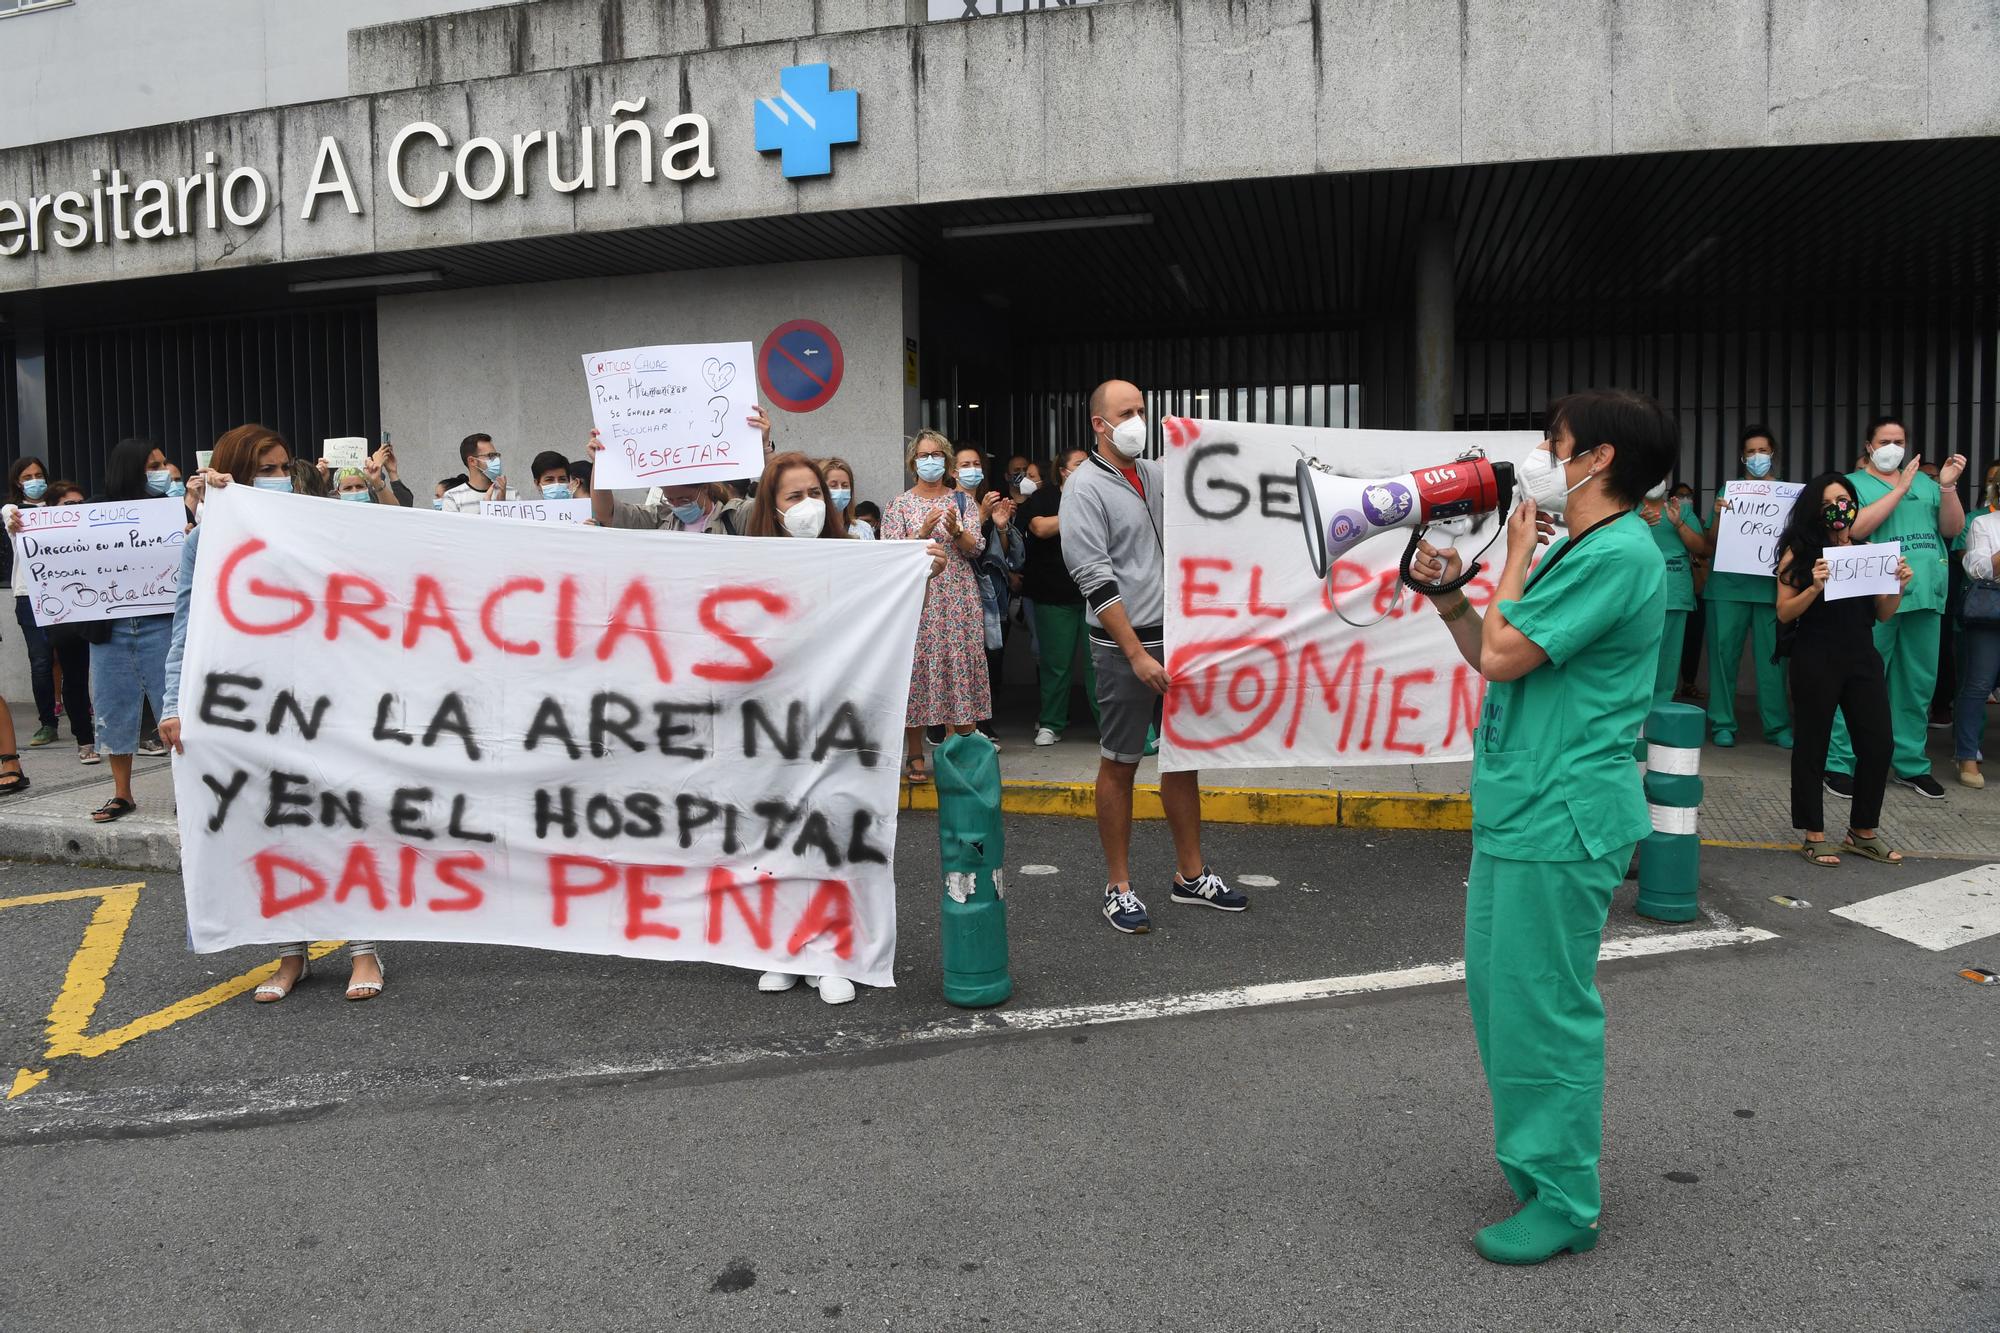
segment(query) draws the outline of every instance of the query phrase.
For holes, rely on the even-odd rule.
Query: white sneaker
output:
[[[856,999],[856,990],[851,980],[829,975],[813,978],[808,978],[808,982],[816,987],[823,1002],[832,1005],[848,1003]]]
[[[800,979],[799,975],[772,971],[767,971],[760,976],[758,986],[759,992],[774,993],[788,991],[797,985]]]
[[[1055,731],[1043,725],[1037,729],[1033,739],[1033,745],[1040,747],[1052,746],[1058,742],[1059,736]]]

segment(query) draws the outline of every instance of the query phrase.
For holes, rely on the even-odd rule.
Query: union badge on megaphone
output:
[[[1309,556],[1316,574],[1324,580],[1337,559],[1369,537],[1392,529],[1413,528],[1402,569],[1407,582],[1409,559],[1423,528],[1434,522],[1506,509],[1514,488],[1514,466],[1477,456],[1384,478],[1353,478],[1324,472],[1303,458],[1296,467],[1296,481]]]

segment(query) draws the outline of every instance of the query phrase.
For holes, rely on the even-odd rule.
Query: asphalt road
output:
[[[934,832],[914,816],[903,826],[900,986],[830,1009],[805,990],[767,997],[730,971],[498,949],[392,945],[387,995],[363,1006],[339,1000],[340,960],[278,1007],[235,998],[95,1057],[42,1061],[45,1027],[93,903],[0,908],[0,1059],[50,1077],[0,1108],[0,1182],[10,1243],[0,1261],[0,1329],[1403,1329],[2000,1329],[2000,1229],[1993,1208],[2000,988],[1967,985],[1954,969],[2000,951],[1936,954],[1828,915],[1827,909],[1964,867],[1950,861],[1819,871],[1775,852],[1707,851],[1705,904],[1778,939],[1608,962],[1601,979],[1611,1013],[1605,1239],[1593,1254],[1519,1272],[1485,1266],[1468,1248],[1470,1231],[1508,1212],[1461,987],[1451,983],[1192,1016],[1160,1016],[1163,998],[1254,984],[1376,973],[1457,960],[1463,836],[1237,828],[1211,832],[1217,869],[1277,878],[1240,918],[1153,901],[1155,933],[1123,938],[1095,917],[1095,833],[1081,820],[1013,821],[1009,863],[1055,865],[1056,875],[1017,876],[1009,902],[1018,997],[994,1017],[963,1016],[937,1000]],[[262,962],[268,953],[186,954],[177,878],[149,876],[88,1030],[110,1031]],[[130,880],[113,871],[0,865],[0,900]],[[1633,918],[1627,889],[1610,932],[1626,942],[1687,933]],[[1141,864],[1166,874],[1163,829],[1150,827]]]

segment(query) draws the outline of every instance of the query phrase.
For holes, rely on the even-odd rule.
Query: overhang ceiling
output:
[[[1504,323],[1509,312],[1628,305],[1787,302],[1827,295],[2000,295],[2000,139],[1959,139],[1561,160],[1445,169],[1257,180],[767,218],[522,240],[49,291],[36,298],[50,324],[120,323],[218,309],[259,309],[368,295],[364,289],[308,298],[288,292],[290,282],[438,269],[443,280],[421,290],[898,253],[923,265],[927,295],[946,290],[1004,312],[1020,334],[1306,328],[1397,314],[1407,305],[1414,240],[1427,219],[1455,219],[1460,318]],[[950,238],[946,229],[1133,216],[1150,215],[1147,224]]]

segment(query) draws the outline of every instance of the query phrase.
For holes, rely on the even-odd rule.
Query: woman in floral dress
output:
[[[990,713],[983,610],[973,561],[983,550],[979,510],[954,484],[951,444],[942,434],[927,430],[916,435],[907,460],[918,482],[894,499],[883,514],[883,540],[939,539],[947,553],[944,567],[928,586],[915,649],[906,731],[906,776],[913,781],[928,781],[929,774],[922,745],[926,727],[948,726],[962,735]]]

